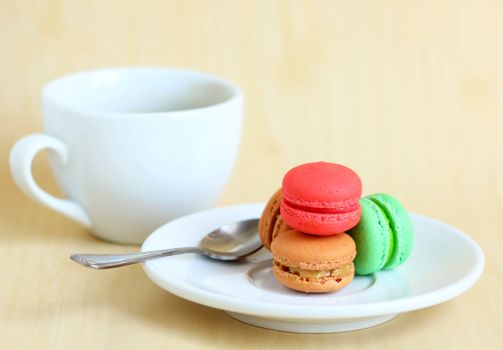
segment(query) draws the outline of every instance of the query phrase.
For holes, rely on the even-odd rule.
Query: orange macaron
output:
[[[259,226],[258,230],[260,239],[261,239],[262,243],[266,249],[270,250],[270,246],[273,240],[280,234],[291,229],[282,218],[280,214],[280,207],[282,198],[282,194],[281,189],[278,189],[269,200],[266,205],[259,221]]]
[[[308,235],[293,229],[289,229],[276,237],[270,245],[274,259],[273,268],[274,275],[278,281],[287,287],[301,292],[312,293],[334,292],[349,284],[354,278],[354,267],[353,263],[356,253],[356,247],[352,238],[345,233],[329,236],[318,236]]]

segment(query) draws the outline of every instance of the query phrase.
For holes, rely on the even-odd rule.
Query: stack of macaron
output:
[[[406,211],[397,200],[388,195],[378,194],[361,198],[362,184],[358,175],[349,168],[338,164],[325,162],[317,162],[300,165],[288,171],[283,180],[282,188],[274,193],[266,205],[259,223],[259,234],[264,247],[271,251],[274,259],[273,264],[274,275],[279,282],[292,289],[308,293],[333,292],[347,285],[353,280],[354,274],[371,274],[382,269],[393,268],[404,262],[409,256],[412,246],[412,225]]]

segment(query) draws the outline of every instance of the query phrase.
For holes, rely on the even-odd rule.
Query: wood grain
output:
[[[503,348],[503,304],[501,300],[503,281],[501,218],[503,211],[503,21],[503,3],[498,1],[166,1],[42,1],[0,0],[0,235],[0,263],[5,269],[0,275],[0,349],[172,348],[177,349],[288,349],[344,349]],[[74,251],[120,252],[136,249],[97,241],[76,224],[26,199],[15,186],[8,171],[8,152],[14,141],[24,135],[41,130],[39,94],[43,83],[66,72],[92,68],[123,65],[156,65],[182,67],[210,72],[236,81],[246,92],[246,115],[242,145],[236,166],[220,205],[265,200],[278,188],[284,171],[301,162],[316,160],[336,161],[353,167],[363,177],[365,194],[380,191],[396,194],[410,210],[441,219],[467,232],[482,245],[486,255],[486,269],[479,283],[465,294],[443,305],[402,315],[387,324],[369,330],[333,335],[297,335],[258,329],[230,319],[222,312],[194,304],[163,292],[147,279],[139,267],[99,272],[79,268],[67,258]],[[33,165],[39,184],[57,194],[57,189],[43,156]]]

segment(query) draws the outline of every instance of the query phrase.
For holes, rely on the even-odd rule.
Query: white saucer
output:
[[[484,255],[479,246],[465,234],[453,227],[424,216],[411,214],[414,226],[415,241],[412,255],[406,263],[397,269],[380,272],[371,276],[356,276],[352,283],[338,292],[329,294],[303,294],[288,289],[279,284],[272,275],[270,253],[264,250],[250,258],[248,262],[236,263],[217,262],[194,254],[173,256],[144,263],[144,269],[149,277],[162,288],[182,298],[201,304],[226,311],[230,316],[249,324],[277,330],[306,333],[323,333],[355,330],[374,326],[390,320],[400,313],[427,307],[449,300],[464,292],[478,280],[484,267]],[[219,226],[239,220],[259,217],[265,204],[249,204],[208,210],[177,219],[159,228],[148,237],[142,247],[142,251],[197,245],[201,237]]]

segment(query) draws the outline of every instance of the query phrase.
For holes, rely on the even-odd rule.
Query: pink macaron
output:
[[[361,208],[359,202],[362,192],[362,184],[360,178],[352,169],[335,163],[323,162],[305,163],[288,171],[283,180],[282,187],[282,201],[280,209],[281,215],[284,220],[289,226],[302,232],[317,235],[330,235],[344,232],[356,226],[360,218]]]

